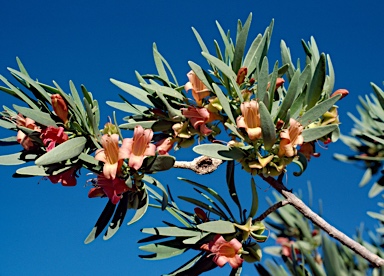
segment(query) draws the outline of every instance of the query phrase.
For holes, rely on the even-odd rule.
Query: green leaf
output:
[[[106,226],[111,218],[114,212],[116,205],[114,204],[109,200],[103,211],[97,221],[94,227],[87,237],[83,243],[88,244],[97,238]]]
[[[142,112],[137,109],[134,105],[131,105],[125,102],[123,103],[110,101],[106,101],[106,104],[114,108],[128,113],[135,114],[142,114]],[[143,106],[139,106],[144,108],[146,108]]]
[[[251,182],[252,198],[252,203],[249,215],[249,217],[253,218],[256,214],[258,209],[258,196],[256,186],[256,182],[255,184],[254,178],[251,178]]]
[[[16,125],[15,124],[8,121],[2,120],[0,118],[0,127],[8,129],[16,129]]]
[[[5,155],[0,156],[0,165],[18,165],[26,163],[25,161],[20,159],[22,152],[19,152],[17,153]]]
[[[384,91],[377,86],[377,85],[372,82],[370,83],[379,101],[381,108],[384,109]]]
[[[220,218],[222,215],[222,213],[218,210],[212,206],[202,202],[196,199],[188,197],[182,196],[178,196],[180,199],[188,202],[204,209],[219,216]]]
[[[16,111],[29,118],[35,121],[40,124],[44,125],[45,126],[52,126],[57,127],[56,122],[51,118],[50,114],[37,110],[32,109],[15,105],[13,105],[13,107]]]
[[[250,67],[252,63],[256,63],[255,62],[254,58],[257,50],[260,44],[262,39],[262,35],[260,34],[259,33],[252,43],[244,59],[243,66],[250,70]],[[250,74],[253,72],[249,71],[248,70],[248,74]]]
[[[378,182],[375,182],[372,186],[368,194],[368,197],[371,198],[375,197],[376,196],[381,193],[384,189],[384,186],[379,184]]]
[[[11,88],[11,90],[14,94],[14,96],[18,97],[23,101],[29,105],[29,106],[35,110],[39,110],[39,107],[26,95],[20,90],[9,82],[8,81],[6,78],[1,75],[0,76],[0,80],[4,82],[7,86]],[[10,92],[9,94],[11,94]]]
[[[156,121],[150,120],[152,121],[143,121],[135,122],[135,121],[119,125],[119,128],[126,129],[133,129],[136,127],[134,126],[140,125],[144,128],[151,128],[154,132],[161,131],[166,131],[170,129],[172,127],[173,123],[169,121],[165,121],[161,120]]]
[[[29,76],[18,71],[10,68],[7,68],[12,74],[17,76],[24,80],[34,87],[40,94],[43,98],[44,100],[50,103],[51,101],[50,95],[48,95],[48,93],[36,82],[29,77]]]
[[[306,169],[307,165],[307,158],[300,152],[298,152],[298,159],[294,159],[293,162],[297,164],[299,166],[300,170],[299,172],[296,172],[292,173],[296,176],[300,176]]]
[[[124,91],[128,93],[132,96],[138,99],[143,102],[152,107],[154,107],[153,103],[151,102],[149,98],[148,99],[149,94],[148,92],[140,88],[134,86],[114,79],[110,79],[110,81]]]
[[[166,236],[175,237],[192,237],[197,236],[201,234],[201,232],[196,229],[196,230],[183,229],[178,227],[157,227],[153,228],[144,228],[140,231],[147,234]]]
[[[238,35],[238,38],[236,42],[235,50],[232,65],[233,71],[236,72],[240,69],[244,54],[245,47],[251,22],[252,20],[252,13],[250,13],[243,27]]]
[[[57,146],[37,159],[34,163],[39,166],[52,164],[67,160],[78,156],[83,150],[87,141],[85,137],[76,137],[65,142]]]
[[[161,93],[168,96],[178,99],[182,101],[184,100],[184,96],[181,93],[174,89],[166,86],[162,86],[151,80],[150,79],[151,84],[141,84],[143,88],[150,90],[151,90],[157,93]]]
[[[208,80],[204,71],[200,66],[195,63],[191,61],[188,62],[188,63],[192,70],[196,75],[203,83],[208,89],[212,91],[213,89],[211,85],[212,81],[213,82],[211,78],[211,81]]]
[[[228,36],[225,32],[217,20],[216,23],[216,24],[222,39],[225,46],[225,53],[228,57],[230,61],[233,61],[233,55],[234,57],[233,48],[231,42]]]
[[[268,76],[269,78],[268,70],[269,66],[267,57],[263,57],[265,58],[263,59],[260,71],[258,74],[257,87],[257,93],[256,97],[261,101],[265,101],[264,100],[268,85]],[[274,90],[270,90],[268,91],[274,92]]]
[[[229,100],[224,94],[220,88],[219,86],[214,83],[212,85],[216,95],[218,95],[217,96],[224,111],[228,117],[232,122],[232,123],[236,124],[236,122],[233,116]]]
[[[211,195],[222,204],[227,211],[234,220],[234,217],[229,207],[226,202],[217,192],[210,188],[206,186],[190,180],[184,178],[178,177],[178,179],[186,182],[193,185],[198,187],[209,193]]]
[[[281,40],[280,46],[281,50],[282,63],[284,64],[288,64],[290,66],[288,67],[287,76],[290,83],[295,73],[295,67],[292,62],[291,57],[290,51],[286,44],[284,40]]]
[[[157,47],[155,43],[153,43],[153,54],[155,63],[159,76],[163,79],[168,83],[169,83],[169,81],[168,76],[166,72],[163,64],[161,59],[162,57],[158,51],[157,52]]]
[[[114,215],[104,236],[103,235],[103,240],[107,240],[114,236],[117,231],[118,231],[122,224],[126,215],[128,209],[127,208],[129,198],[127,193],[125,193],[119,202]]]
[[[298,83],[300,75],[300,70],[296,70],[289,84],[288,90],[279,109],[278,116],[276,117],[282,119],[280,120],[285,120],[288,109],[291,107],[298,94],[299,88]]]
[[[233,72],[232,68],[231,68],[222,61],[215,57],[209,54],[202,52],[203,56],[214,65],[226,76],[227,76],[236,92],[237,95],[241,103],[242,101],[243,103],[243,97],[237,83],[236,82],[237,75]]]
[[[220,144],[214,143],[212,144],[206,144],[195,146],[193,149],[193,151],[201,155],[207,156],[223,160],[235,160],[240,159],[244,157],[244,153],[239,149],[235,147],[231,147]]]
[[[238,207],[239,213],[241,219],[242,213],[242,208],[237,194],[235,182],[234,178],[234,174],[235,170],[234,171],[235,164],[233,160],[231,160],[227,162],[226,173],[226,181],[229,193],[233,201]]]
[[[163,194],[162,195],[162,211],[163,209],[164,211],[168,204],[168,195],[164,186],[156,179],[144,173],[143,180],[157,187],[161,190]]]
[[[141,218],[146,212],[148,207],[149,201],[149,199],[146,191],[145,189],[145,193],[141,199],[139,199],[139,207],[136,211],[134,216],[128,223],[128,225],[130,225],[136,222],[141,219]],[[137,196],[136,198],[138,198]]]
[[[302,124],[303,128],[304,127],[310,124],[318,119],[325,113],[340,99],[341,95],[336,96],[328,99],[316,105],[312,108],[303,114],[303,116],[297,120]]]
[[[236,231],[236,229],[232,222],[219,220],[217,221],[211,221],[200,224],[197,225],[197,228],[203,231],[208,232],[219,234],[228,234],[235,233]]]
[[[146,173],[151,173],[168,170],[172,168],[176,160],[175,157],[167,155],[158,155],[154,157],[146,157],[144,160],[142,167]]]
[[[325,81],[326,71],[326,57],[324,53],[322,53],[316,67],[315,71],[308,89],[306,101],[307,105],[307,109],[311,109],[314,105],[315,106],[319,99],[321,95]]]
[[[159,260],[168,258],[176,256],[181,254],[188,250],[181,242],[181,241],[177,239],[178,240],[172,240],[159,243],[146,245],[145,246],[141,246],[138,248],[144,251],[154,252],[154,254],[148,255],[140,255],[138,256],[145,259],[154,260]]]
[[[276,132],[274,123],[272,117],[264,103],[260,101],[259,103],[260,121],[261,121],[262,135],[264,146],[266,150],[270,150],[275,143],[276,141]]]
[[[194,27],[192,27],[192,31],[193,31],[196,38],[203,52],[209,53],[209,51],[201,37],[197,31]]]
[[[304,139],[304,142],[309,142],[314,141],[321,138],[335,130],[339,126],[332,124],[334,125],[329,125],[312,128],[307,129],[303,130],[302,135]]]
[[[384,222],[384,214],[382,214],[374,212],[368,211],[367,214],[368,215],[373,218],[376,219],[381,220],[379,221]]]
[[[20,175],[38,176],[47,176],[51,175],[47,173],[45,168],[41,166],[26,166],[28,167],[23,167],[16,170],[16,173]]]
[[[75,104],[80,113],[84,118],[85,116],[85,111],[83,106],[82,101],[80,98],[79,94],[73,82],[71,80],[69,83],[71,93]]]
[[[10,137],[4,138],[0,138],[0,146],[15,145],[20,144],[17,142],[17,138],[16,136],[12,136]]]

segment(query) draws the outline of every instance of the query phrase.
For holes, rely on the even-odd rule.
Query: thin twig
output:
[[[378,267],[384,265],[384,259],[381,258],[368,250],[363,246],[357,242],[350,238],[340,231],[331,225],[318,215],[315,213],[298,198],[283,185],[282,183],[271,177],[260,176],[288,200],[287,201],[306,217],[323,230],[330,236],[334,238],[370,262],[374,265]]]
[[[223,160],[218,159],[205,156],[201,156],[196,158],[192,161],[176,161],[173,167],[176,168],[188,169],[193,171],[198,174],[208,174],[213,172],[214,171],[222,164]]]
[[[290,203],[289,202],[288,200],[284,200],[279,202],[278,202],[273,205],[269,208],[263,213],[258,217],[253,220],[253,223],[257,222],[255,221],[260,221],[264,220],[267,216],[273,212],[274,212],[281,207],[282,207],[286,205]]]

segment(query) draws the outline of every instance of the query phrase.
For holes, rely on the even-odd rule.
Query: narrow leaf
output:
[[[322,53],[316,67],[315,71],[308,89],[307,98],[306,100],[307,104],[307,109],[309,109],[316,105],[321,95],[323,88],[325,80],[326,72],[326,57],[324,53]]]
[[[276,139],[276,131],[274,123],[272,117],[264,103],[260,101],[259,104],[260,120],[261,122],[262,134],[265,150],[270,150],[275,143]]]
[[[236,229],[232,222],[219,220],[217,221],[213,221],[207,222],[200,224],[197,225],[197,228],[203,231],[208,232],[220,234],[230,234],[236,232]]]

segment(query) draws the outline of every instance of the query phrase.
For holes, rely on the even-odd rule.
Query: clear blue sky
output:
[[[300,40],[308,40],[313,34],[321,50],[330,54],[336,71],[336,88],[347,88],[351,94],[339,104],[342,133],[347,134],[353,125],[345,112],[350,111],[356,114],[355,107],[358,102],[358,96],[371,93],[369,82],[373,81],[382,87],[384,58],[382,33],[384,28],[382,13],[384,5],[381,1],[367,0],[364,4],[360,1],[312,1],[196,1],[192,3],[181,1],[28,1],[14,0],[2,3],[0,13],[0,74],[12,79],[5,67],[16,68],[15,56],[20,57],[32,77],[46,83],[55,80],[68,92],[68,81],[73,80],[76,85],[84,84],[101,103],[110,100],[118,101],[119,89],[109,82],[110,77],[137,85],[134,70],[144,73],[156,73],[152,55],[152,43],[156,42],[159,50],[171,65],[180,83],[187,81],[186,73],[190,70],[186,61],[192,60],[205,66],[199,47],[191,30],[193,25],[212,50],[213,39],[221,40],[214,21],[219,21],[223,27],[235,33],[237,19],[245,20],[249,13],[253,11],[253,20],[250,33],[252,39],[275,18],[275,26],[271,44],[269,60],[281,60],[279,46],[281,38],[285,40],[295,59],[304,57]],[[142,260],[136,256],[143,253],[138,250],[136,241],[147,236],[138,232],[141,228],[162,225],[160,220],[170,218],[166,214],[158,212],[150,213],[140,222],[131,226],[123,226],[112,240],[104,241],[100,238],[89,245],[84,245],[83,241],[93,226],[106,203],[106,199],[87,199],[88,187],[84,187],[87,176],[84,170],[75,188],[66,188],[38,178],[14,179],[10,176],[16,168],[2,166],[0,184],[0,275],[92,275],[125,274],[157,275],[171,271],[182,263],[183,257],[157,262]],[[309,168],[299,179],[293,176],[294,166],[289,167],[288,186],[296,191],[302,188],[306,196],[307,180],[312,183],[315,200],[322,199],[324,217],[335,226],[351,236],[362,220],[371,228],[374,222],[365,215],[367,210],[377,210],[376,201],[367,199],[368,187],[360,190],[357,186],[363,172],[355,167],[334,161],[331,157],[334,152],[348,153],[346,147],[339,142],[330,145],[328,150],[320,150],[321,158],[311,160]],[[170,185],[174,195],[185,194],[186,184],[176,181],[177,176],[194,177],[190,173],[177,170],[157,176],[162,183]],[[196,179],[203,184],[213,183],[216,190],[225,190],[223,172]],[[265,197],[271,195],[271,189],[267,189],[267,185],[256,179],[260,189],[261,210],[266,208]],[[104,104],[102,108],[102,121],[106,122],[112,110]],[[1,103],[9,106],[13,103],[10,97],[3,95],[0,99]],[[244,275],[252,275],[256,270],[249,264],[244,270]],[[249,178],[237,178],[237,184],[249,186]],[[15,152],[16,148],[1,147],[0,154]],[[229,266],[212,274],[228,274]],[[1,129],[0,138],[8,135]],[[182,157],[192,159],[194,155]]]

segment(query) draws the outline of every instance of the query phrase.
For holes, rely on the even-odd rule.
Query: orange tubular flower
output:
[[[153,132],[152,129],[145,129],[141,126],[137,125],[134,130],[134,134],[133,138],[127,138],[123,140],[123,143],[119,154],[119,158],[124,159],[129,157],[129,167],[133,168],[137,171],[141,167],[145,156],[154,156],[156,153],[156,147],[154,144],[150,144],[153,136]]]
[[[193,127],[197,130],[203,135],[207,135],[211,134],[212,130],[207,127],[206,124],[207,123],[211,122],[216,119],[216,118],[215,114],[211,113],[208,109],[204,108],[197,108],[192,106],[188,106],[188,108],[181,108],[182,113],[186,118],[190,119],[190,121]]]
[[[255,140],[261,138],[262,134],[261,126],[259,109],[259,105],[257,101],[253,100],[252,100],[248,102],[243,102],[240,107],[242,114],[242,116],[237,117],[237,127],[240,128],[245,128],[246,132],[247,132],[249,137],[251,140]]]
[[[114,134],[110,135],[106,134],[102,136],[102,143],[103,149],[99,149],[96,151],[95,158],[97,160],[104,162],[103,171],[105,178],[110,179],[115,179],[117,174],[120,170],[123,162],[122,158],[119,158],[119,153],[120,151],[118,146],[119,134]]]
[[[33,130],[37,132],[41,132],[41,129],[35,123],[35,121],[29,118],[24,118],[24,116],[20,113],[15,117],[12,118],[17,120],[16,121],[17,126],[22,126]],[[23,131],[19,130],[17,133],[17,141],[25,150],[29,150],[33,149],[36,145],[33,142],[31,138],[26,135]]]
[[[292,157],[296,155],[296,145],[300,145],[304,142],[303,137],[301,134],[303,130],[303,126],[298,122],[294,119],[290,118],[290,125],[288,129],[283,129],[280,133],[280,137],[281,139],[280,144],[280,148],[278,154],[279,158],[285,155],[287,157]]]
[[[172,149],[174,142],[172,139],[173,138],[168,137],[161,140],[156,143],[155,144],[157,150],[160,155],[168,155],[168,152]]]
[[[216,235],[213,241],[210,242],[201,246],[201,249],[212,252],[213,253],[209,255],[214,255],[213,261],[220,267],[223,267],[228,261],[232,268],[236,269],[242,264],[243,260],[239,255],[242,250],[242,245],[237,239],[233,239],[228,242],[220,235]]]
[[[192,95],[197,104],[200,105],[202,104],[202,99],[210,95],[210,91],[208,89],[192,70],[187,74],[189,80],[190,81],[186,83],[184,87],[185,91],[192,90]]]
[[[51,96],[51,101],[53,109],[57,116],[66,124],[68,120],[68,108],[66,103],[62,96],[58,94],[54,94],[52,95]]]

